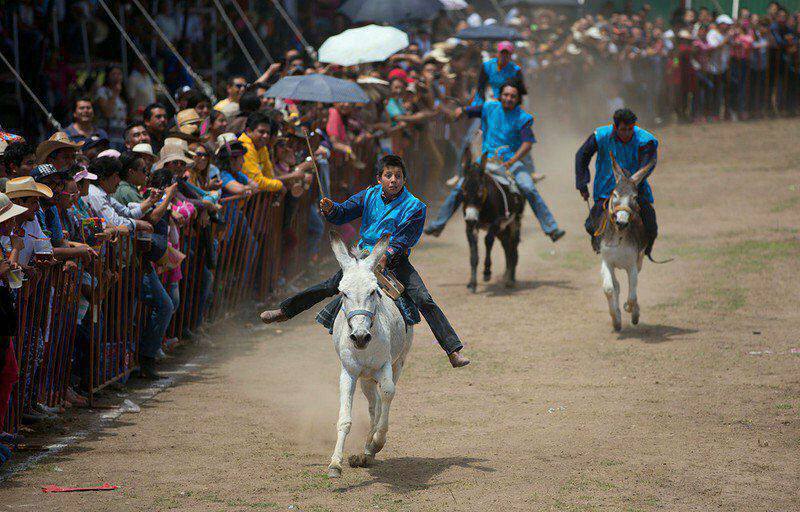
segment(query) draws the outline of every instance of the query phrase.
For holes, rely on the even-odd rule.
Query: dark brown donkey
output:
[[[516,279],[515,275],[518,258],[518,247],[520,240],[520,231],[524,202],[523,196],[492,176],[492,171],[506,177],[507,183],[513,183],[513,177],[507,176],[504,169],[496,162],[489,163],[485,154],[479,164],[472,161],[471,153],[467,150],[462,158],[462,168],[464,172],[464,180],[462,188],[464,218],[466,222],[466,231],[470,249],[471,278],[467,287],[475,293],[477,286],[477,268],[479,260],[477,236],[480,229],[486,230],[485,243],[486,251],[483,277],[485,282],[491,280],[491,253],[495,238],[499,238],[504,249],[506,260],[506,269],[503,282],[507,288],[513,287]]]

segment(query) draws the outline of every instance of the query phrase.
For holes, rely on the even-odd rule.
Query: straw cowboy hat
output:
[[[10,179],[6,184],[6,194],[9,198],[30,197],[41,197],[52,198],[53,194],[52,190],[47,186],[36,182],[32,177],[27,176]]]
[[[180,132],[185,134],[194,135],[199,131],[200,125],[202,120],[197,112],[194,108],[179,111],[176,116],[176,124]]]
[[[190,157],[194,157],[196,153],[189,151],[189,142],[181,138],[175,137],[167,137],[164,141],[164,147],[169,146],[175,146],[180,148],[184,152],[185,156]],[[163,153],[163,147],[162,150]]]
[[[27,211],[27,208],[14,204],[6,194],[0,193],[0,224]]]
[[[68,135],[64,132],[55,132],[48,140],[44,141],[37,146],[36,153],[36,158],[39,163],[43,163],[50,154],[57,150],[66,148],[77,149],[83,146],[83,142],[75,143],[70,140]]]
[[[193,160],[186,156],[185,152],[179,145],[171,144],[165,144],[159,154],[160,158],[155,165],[154,170],[161,170],[168,162],[177,161],[182,161],[189,165],[194,164]]]

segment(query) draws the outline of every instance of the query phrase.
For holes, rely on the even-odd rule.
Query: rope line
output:
[[[244,54],[257,78],[261,76],[262,72],[258,68],[252,56],[245,46],[242,40],[229,17],[225,11],[219,0],[213,0],[216,6],[231,34]]]
[[[50,123],[59,131],[63,130],[62,126],[48,110],[33,91],[19,74],[14,67],[0,51],[0,57],[15,77],[20,85],[24,88],[43,112]]]
[[[281,4],[276,0],[272,0],[272,3],[282,16],[289,26],[292,31],[302,44],[309,55],[316,60],[316,51],[303,36],[299,29]]]
[[[239,15],[244,22],[255,41],[264,55],[271,64],[275,63],[275,61],[264,44],[251,22],[239,4],[237,0],[231,0],[231,4],[235,7]]]
[[[107,4],[105,0],[98,0],[99,3],[131,48],[137,56],[153,79],[155,80],[162,91],[166,92],[165,95],[177,113],[179,106],[169,93],[168,90],[161,80],[156,74],[144,56],[134,43],[130,37],[113,14]]]
[[[192,77],[200,86],[207,95],[212,99],[213,103],[217,103],[217,99],[211,87],[189,64],[182,56],[177,49],[160,28],[156,22],[145,9],[141,4],[139,0],[132,0],[142,13],[165,44],[175,56],[181,64]]]

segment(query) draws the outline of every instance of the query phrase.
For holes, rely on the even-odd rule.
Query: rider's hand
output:
[[[579,191],[581,196],[585,202],[589,200],[589,192],[587,188],[585,188]]]
[[[319,204],[319,208],[322,213],[327,216],[331,213],[334,207],[334,204],[332,200],[326,197],[321,199]]]

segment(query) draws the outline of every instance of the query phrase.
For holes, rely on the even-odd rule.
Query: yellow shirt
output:
[[[259,188],[266,191],[275,192],[281,190],[283,186],[282,182],[274,178],[274,172],[268,148],[265,146],[256,151],[253,141],[246,133],[242,133],[238,139],[244,146],[248,150],[244,158],[244,162],[242,172],[258,184]]]

